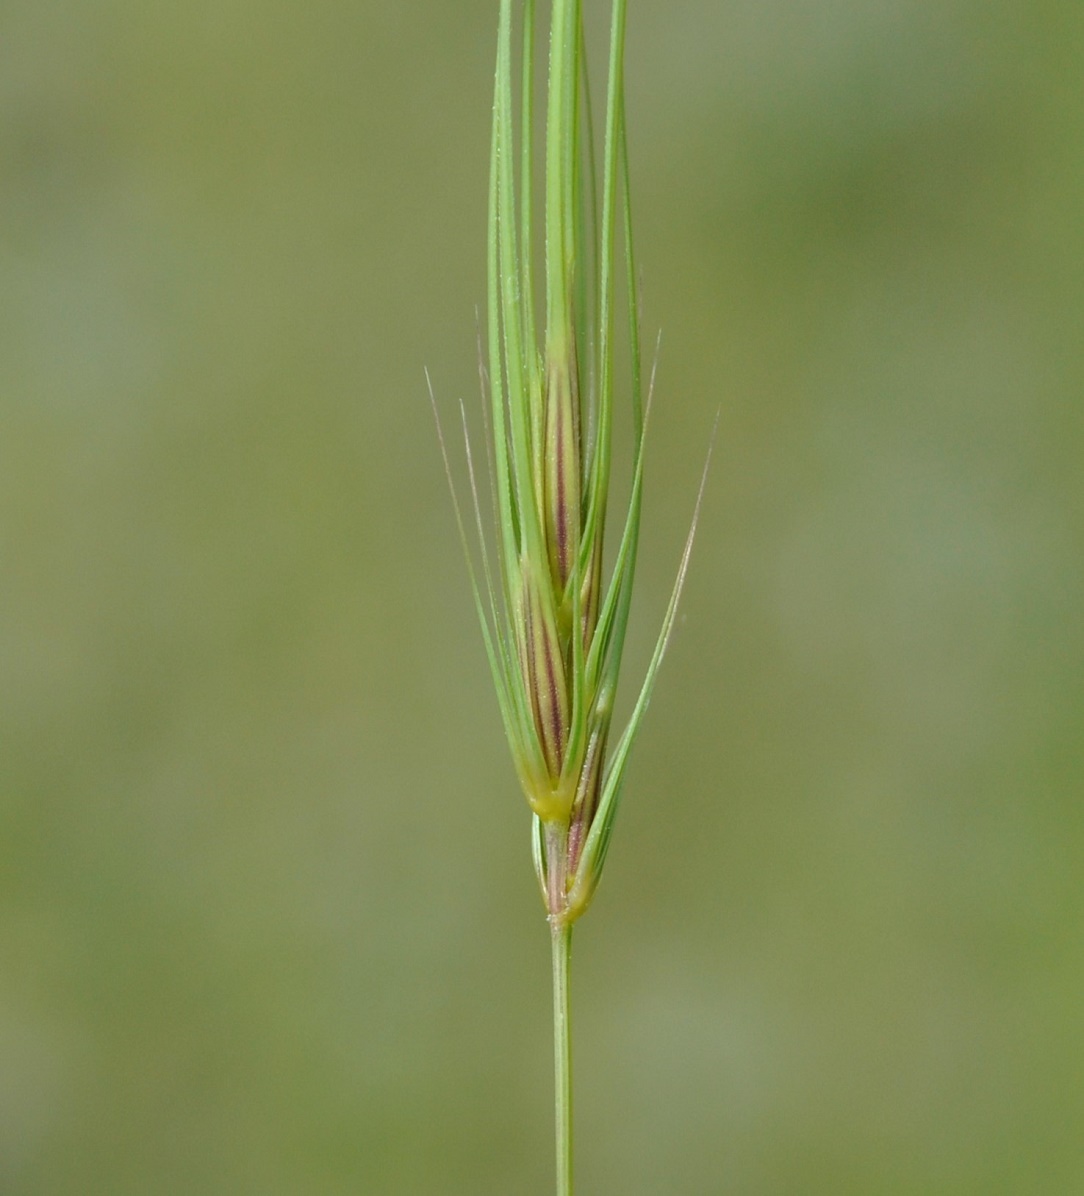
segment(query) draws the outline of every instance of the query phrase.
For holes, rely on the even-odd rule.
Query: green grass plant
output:
[[[568,978],[573,923],[587,910],[602,876],[628,763],[670,635],[691,549],[695,515],[658,637],[627,724],[614,736],[611,724],[631,603],[641,518],[645,435],[652,386],[644,384],[630,198],[624,96],[625,0],[612,2],[605,110],[601,146],[595,147],[581,0],[552,0],[545,124],[541,286],[536,284],[535,165],[535,3],[524,0],[517,28],[512,0],[500,4],[491,150],[488,232],[488,311],[484,338],[487,454],[492,480],[492,535],[488,533],[469,436],[466,449],[478,553],[470,552],[464,514],[457,501],[456,515],[471,569],[471,582],[500,711],[517,774],[532,813],[533,859],[552,935],[558,1196],[572,1193],[572,1101]],[[619,513],[609,509],[615,407],[619,388],[631,429],[631,477],[627,502]],[[616,540],[608,560],[603,551],[608,527]],[[619,336],[618,294],[625,328]],[[628,359],[619,370],[618,344]]]

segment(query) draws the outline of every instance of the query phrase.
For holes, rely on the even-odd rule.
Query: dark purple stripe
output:
[[[547,634],[546,641],[546,667],[550,693],[552,726],[551,731],[553,736],[555,772],[560,764],[560,752],[562,745],[562,721],[560,709],[559,694],[551,644]]]
[[[537,679],[534,655],[533,622],[530,599],[525,608],[525,637],[524,650],[527,675],[526,681],[529,699],[535,716],[536,724],[541,734],[540,720],[537,702]]]

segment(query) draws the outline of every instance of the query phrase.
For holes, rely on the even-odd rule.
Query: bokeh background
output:
[[[0,23],[0,1191],[7,1196],[296,1196],[543,1193],[551,1190],[548,944],[528,854],[528,822],[499,729],[435,441],[422,366],[447,411],[476,396],[475,309],[484,303],[484,217],[495,1],[4,0]],[[602,890],[577,935],[574,986],[580,1184],[589,1193],[1061,1196],[1084,1190],[1084,986],[1082,318],[1084,314],[1084,5],[1070,0],[671,0],[631,5],[628,56],[633,177],[648,331],[664,330],[629,678],[644,663],[669,590],[713,419],[720,412],[716,455],[680,623],[636,754]]]

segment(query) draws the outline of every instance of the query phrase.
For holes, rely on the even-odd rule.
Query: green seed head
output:
[[[550,33],[544,188],[544,327],[535,318],[533,190],[533,110],[534,2],[523,0],[518,114],[514,88],[512,0],[501,0],[490,173],[487,336],[491,454],[494,476],[496,545],[488,552],[472,466],[471,485],[485,580],[471,576],[494,683],[516,770],[534,816],[535,864],[551,921],[569,923],[585,910],[596,888],[607,851],[629,753],[647,704],[672,625],[691,544],[691,532],[660,635],[628,724],[612,744],[611,721],[631,598],[640,519],[644,431],[639,334],[626,156],[622,71],[626,0],[613,0],[600,190],[595,186],[580,0],[553,0]],[[628,505],[613,527],[612,562],[603,570],[614,401],[629,404],[633,434],[633,472]],[[624,392],[615,397],[615,285],[618,264],[623,265],[628,362]],[[619,226],[623,251],[620,263],[615,248]]]

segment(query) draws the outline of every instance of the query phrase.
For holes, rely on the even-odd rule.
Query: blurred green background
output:
[[[484,303],[484,218],[495,1],[4,0],[0,23],[0,1191],[7,1196],[123,1196],[545,1193],[552,1190],[548,945],[528,852],[528,820],[499,729],[426,399],[423,364],[446,410],[476,395],[475,308]],[[574,980],[579,1175],[584,1193],[1062,1196],[1084,1190],[1084,821],[1082,817],[1084,164],[1083,7],[1078,0],[633,0],[629,32],[630,144],[648,334],[664,329],[629,679],[644,662],[671,583],[712,421],[721,410],[716,456],[680,624],[634,762],[604,886],[577,936]]]

